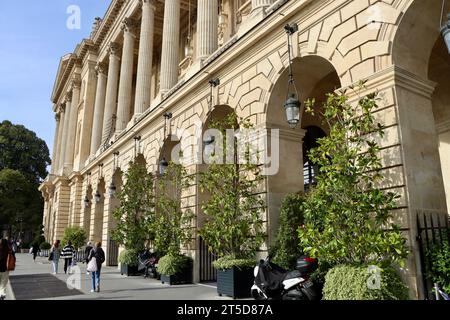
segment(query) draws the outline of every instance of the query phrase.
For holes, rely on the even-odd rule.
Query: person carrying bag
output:
[[[16,259],[15,254],[12,249],[9,245],[7,239],[1,239],[0,244],[0,300],[4,300],[6,297],[6,287],[8,283],[9,279],[9,272],[15,270],[16,264]]]
[[[92,284],[93,290],[92,288],[91,292],[100,292],[100,277],[101,269],[102,265],[105,260],[105,254],[102,248],[101,247],[101,242],[97,242],[95,248],[92,249],[89,255],[88,259],[89,263],[88,264],[87,271],[91,272],[92,278]]]

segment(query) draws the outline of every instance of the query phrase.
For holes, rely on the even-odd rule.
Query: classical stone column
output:
[[[202,60],[210,56],[213,52],[217,50],[218,46],[218,0],[198,0],[197,17],[197,59]]]
[[[77,124],[78,112],[78,106],[79,102],[80,94],[81,81],[75,78],[72,83],[72,96],[68,127],[67,134],[67,138],[65,148],[64,169],[64,173],[68,174],[73,170],[74,156],[75,144]]]
[[[252,13],[253,15],[261,13],[264,13],[267,8],[271,5],[273,1],[271,0],[252,0]]]
[[[102,133],[102,143],[105,143],[108,138],[110,138],[110,135],[113,124],[113,116],[116,112],[117,100],[117,91],[120,67],[119,49],[120,49],[119,45],[115,43],[111,43],[109,47],[109,61],[108,76],[106,92],[105,104],[105,108],[103,120]]]
[[[102,132],[102,128],[104,115],[106,94],[107,78],[106,72],[106,68],[103,64],[99,63],[96,67],[97,77],[97,84],[95,102],[94,109],[93,122],[91,143],[90,150],[90,154],[94,155],[99,148],[101,142]]]
[[[58,154],[58,145],[60,137],[59,138],[60,129],[61,115],[58,113],[56,113],[55,116],[56,127],[55,128],[54,138],[52,156],[52,162],[51,173],[54,174],[57,172],[58,168],[57,160]]]
[[[66,149],[65,147],[67,143],[68,132],[69,128],[70,116],[72,102],[72,98],[71,94],[67,94],[65,98],[64,113],[64,119],[62,135],[61,143],[60,147],[59,168],[59,174],[62,175],[64,174],[64,166],[66,155]]]
[[[129,121],[132,97],[133,65],[134,67],[134,49],[136,26],[136,22],[129,18],[127,18],[123,21],[122,28],[124,32],[124,42],[123,46],[120,79],[119,87],[118,106],[116,128],[117,133],[125,129]]]
[[[160,92],[163,94],[167,93],[178,81],[179,55],[180,24],[180,0],[172,0],[170,1],[165,1],[163,31],[161,67]]]
[[[136,93],[134,112],[134,116],[141,114],[150,106],[151,98],[151,83],[153,59],[154,22],[155,10],[154,0],[141,0],[142,4],[142,14],[141,29],[139,49],[138,64],[137,74]]]

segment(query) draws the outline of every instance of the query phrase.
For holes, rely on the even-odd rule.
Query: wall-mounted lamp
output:
[[[111,198],[115,196],[117,188],[116,187],[114,183],[114,181],[112,181],[108,189],[109,193],[109,195]]]
[[[447,16],[447,20],[441,28],[441,33],[443,37],[449,53],[450,55],[450,12]],[[442,19],[441,20],[442,22]]]
[[[97,190],[94,196],[94,198],[97,204],[98,203],[101,201],[101,195],[99,191]]]
[[[89,208],[90,205],[90,201],[88,197],[87,198],[87,194],[84,199],[84,204],[85,208]]]
[[[169,164],[165,158],[164,156],[163,158],[159,163],[159,173],[162,177],[163,176],[167,169],[169,165]]]

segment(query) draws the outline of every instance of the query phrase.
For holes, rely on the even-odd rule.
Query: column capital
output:
[[[126,18],[122,21],[122,25],[121,28],[125,33],[129,33],[135,36],[137,29],[138,24],[137,24],[136,20],[130,18]]]
[[[74,75],[72,78],[71,87],[70,85],[71,89],[71,90],[76,89],[80,89],[81,87],[81,79],[78,75]]]
[[[65,113],[65,103],[60,103],[58,106],[57,112],[60,114],[63,113]]]
[[[71,103],[72,101],[72,90],[71,90],[67,92],[65,97],[64,99],[65,103]],[[67,108],[67,104],[65,107]]]
[[[121,48],[121,46],[117,43],[115,42],[111,42],[108,47],[108,52],[110,56],[120,57],[119,56]]]
[[[102,74],[103,75],[107,75],[108,66],[106,64],[98,62],[95,67],[96,74],[98,75]]]
[[[55,113],[55,120],[57,123],[60,122],[61,115],[59,113]]]

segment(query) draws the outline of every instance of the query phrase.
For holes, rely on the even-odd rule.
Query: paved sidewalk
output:
[[[15,296],[34,300],[89,300],[93,299],[104,300],[223,300],[231,300],[231,298],[218,296],[215,287],[210,285],[194,284],[170,286],[154,279],[145,279],[141,276],[135,277],[122,276],[116,267],[103,267],[101,278],[101,293],[91,293],[91,276],[86,274],[86,265],[82,263],[78,264],[80,272],[78,278],[75,274],[65,275],[63,271],[64,263],[62,259],[59,264],[59,274],[51,275],[51,264],[45,257],[37,257],[36,262],[32,261],[32,254],[17,254],[17,261],[16,270],[10,273],[10,284]],[[75,284],[81,277],[81,288],[77,288],[80,292],[67,289],[67,279],[70,284]]]

